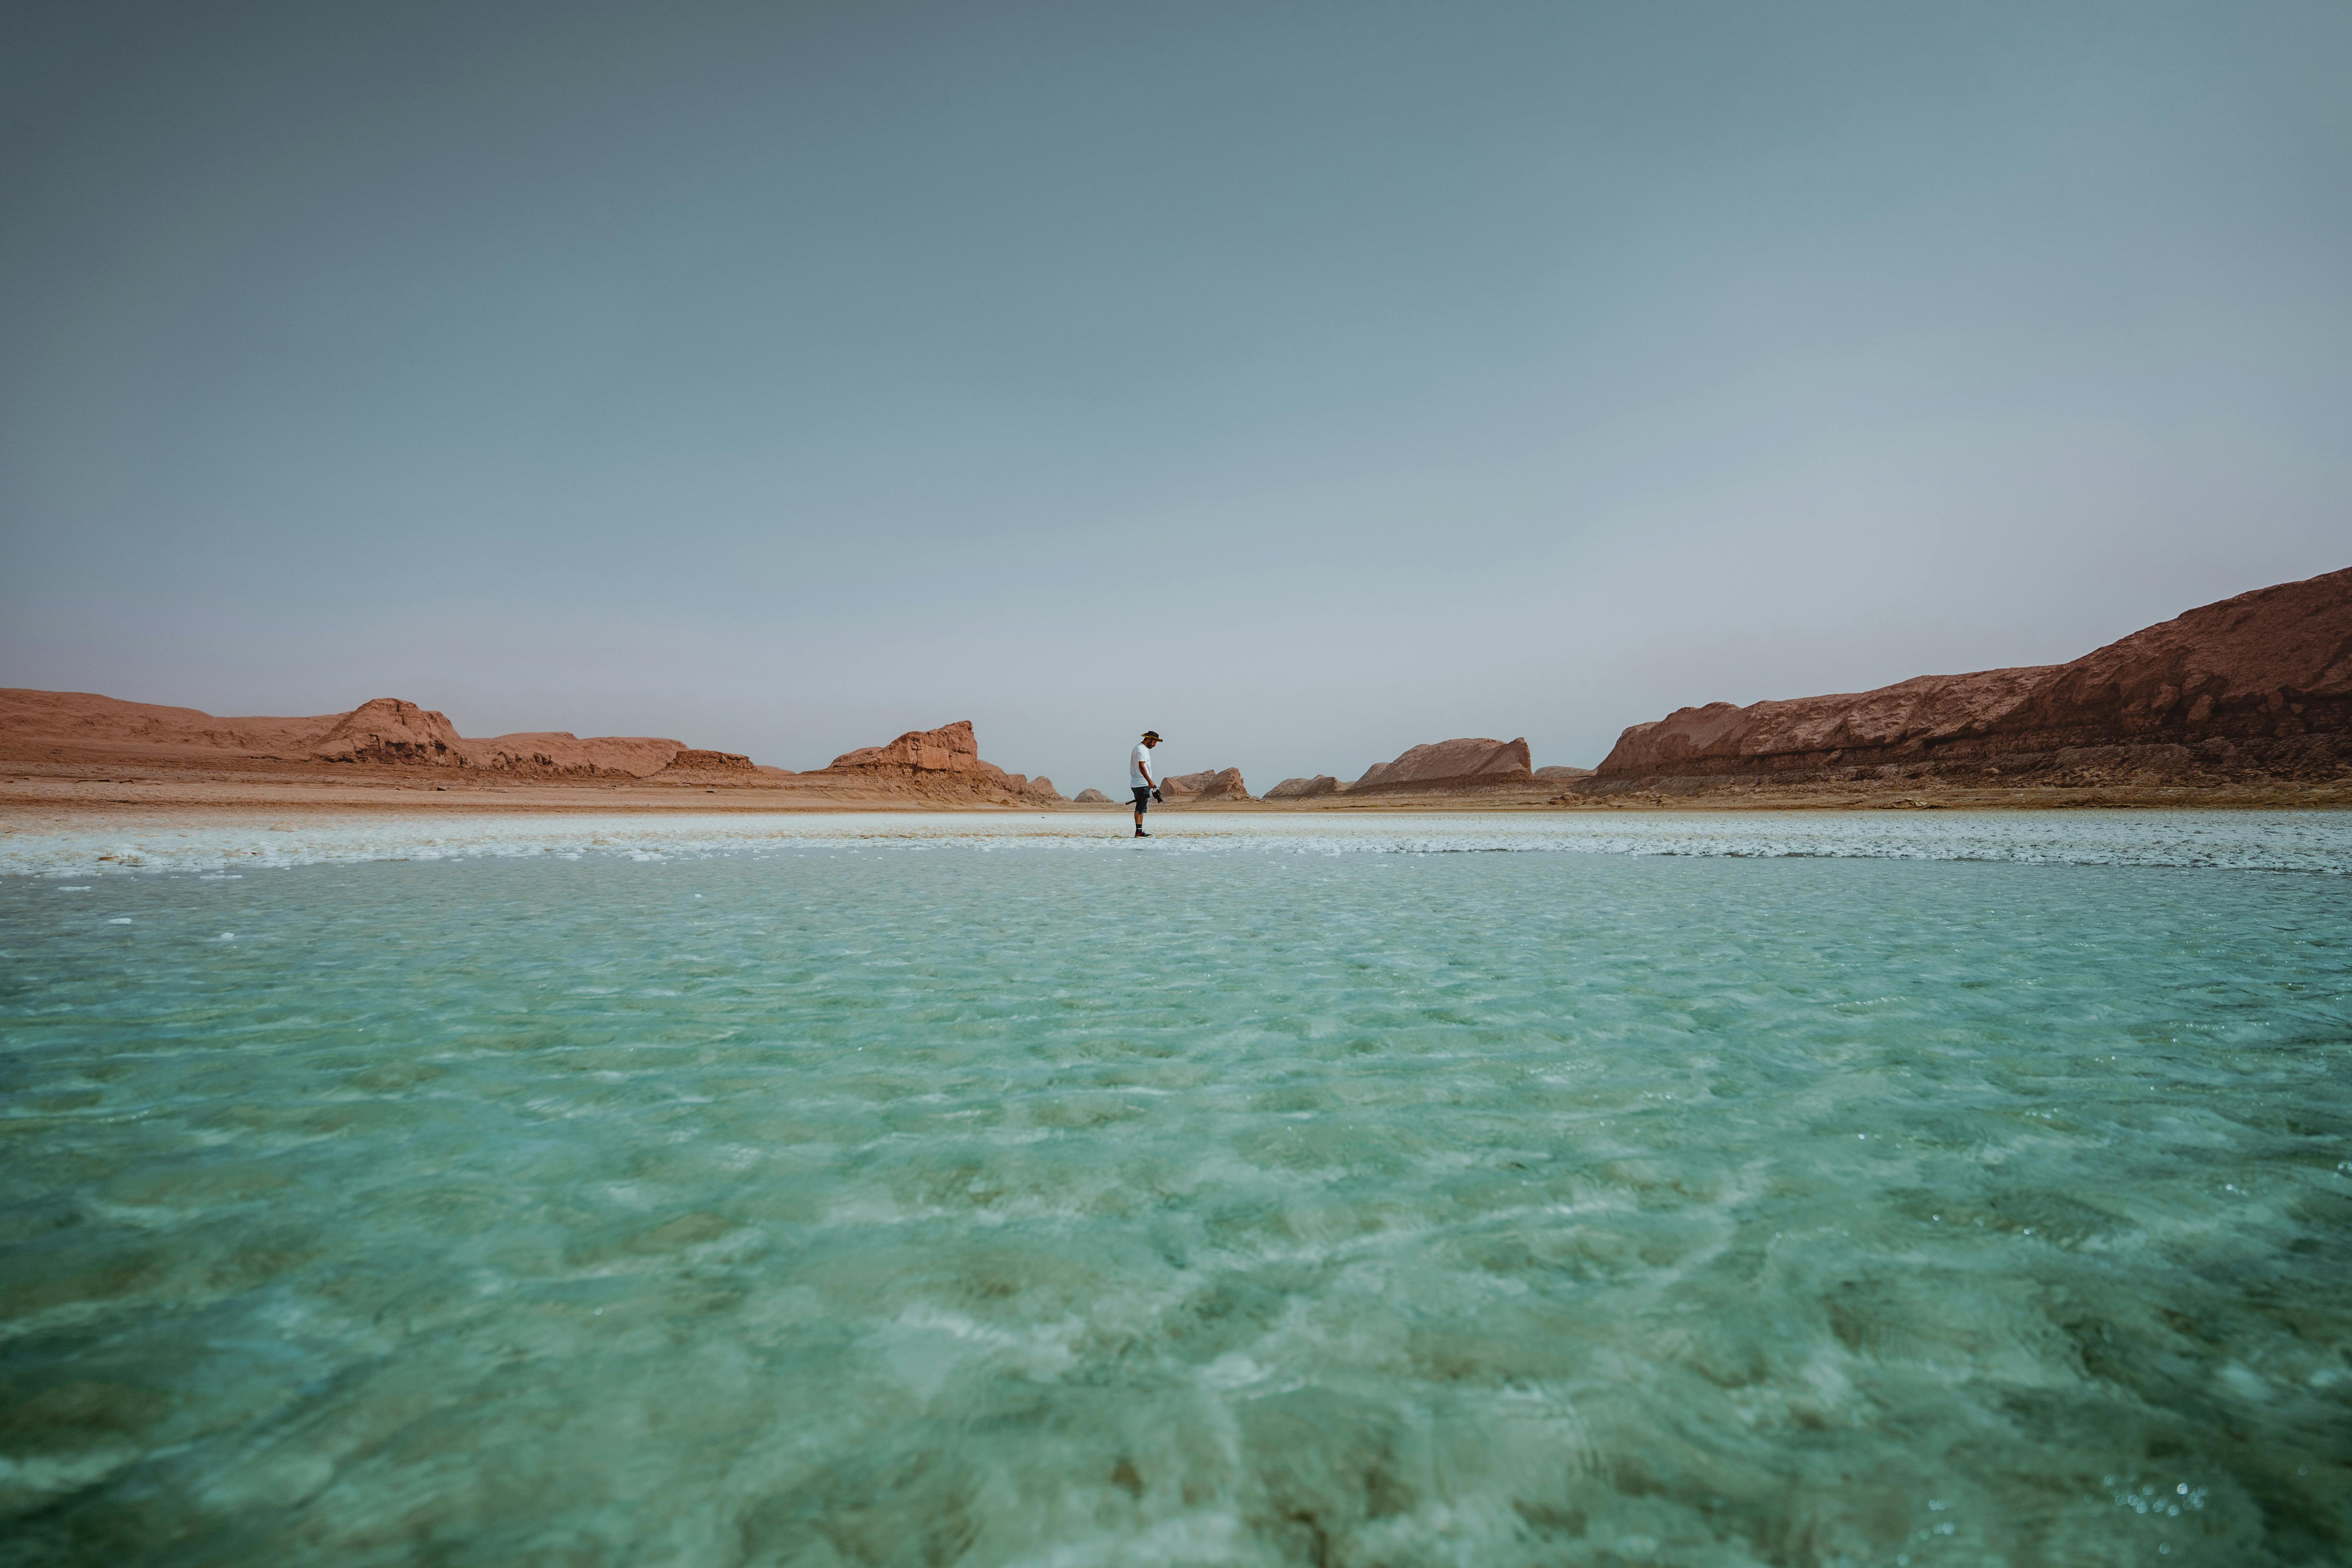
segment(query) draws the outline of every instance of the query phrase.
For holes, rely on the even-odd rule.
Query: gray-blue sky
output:
[[[1075,787],[1114,784],[1131,732],[1156,724],[1175,766],[1350,774],[1424,739],[1527,734],[1540,762],[1594,763],[1623,725],[1685,703],[1859,689],[1918,673],[2060,659],[2200,602],[2352,563],[2352,10],[2317,5],[29,5],[0,14],[0,681],[247,712],[321,712],[395,693],[446,709],[466,731],[664,732],[801,767],[908,728],[972,717],[991,759]]]

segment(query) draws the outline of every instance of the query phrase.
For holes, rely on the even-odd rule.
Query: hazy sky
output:
[[[908,729],[971,717],[990,760],[1076,787],[1118,787],[1133,732],[1156,725],[1173,767],[1345,775],[1428,739],[1527,735],[1538,763],[1596,763],[1622,727],[1683,704],[1862,689],[1920,673],[2060,660],[2195,605],[2352,561],[2352,5],[1017,4],[11,4],[0,17],[0,681],[247,713],[321,713],[392,694],[446,710],[463,731],[658,732],[801,768]]]

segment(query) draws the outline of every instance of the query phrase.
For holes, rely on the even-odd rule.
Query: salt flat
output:
[[[2352,868],[2352,811],[1969,810],[1582,815],[1563,813],[1154,814],[1148,844],[1131,840],[1125,813],[697,813],[691,816],[546,814],[257,815],[227,817],[178,813],[0,817],[0,872],[69,878],[121,870],[202,870],[479,856],[588,855],[711,857],[816,846],[1054,849],[1173,854],[1214,850],[1317,853],[1558,852],[1770,858],[1805,856],[2221,868],[2340,873]]]

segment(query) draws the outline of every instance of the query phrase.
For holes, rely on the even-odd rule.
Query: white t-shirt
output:
[[[1130,789],[1146,787],[1154,782],[1152,778],[1147,778],[1145,769],[1151,756],[1151,750],[1139,742],[1131,749],[1129,771]],[[1158,774],[1155,768],[1154,778]]]

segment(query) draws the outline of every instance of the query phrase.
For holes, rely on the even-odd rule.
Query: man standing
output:
[[[1134,799],[1135,837],[1139,838],[1150,837],[1143,828],[1144,816],[1150,801],[1161,798],[1150,767],[1150,752],[1161,741],[1158,731],[1147,730],[1131,751],[1129,766],[1130,784]]]

